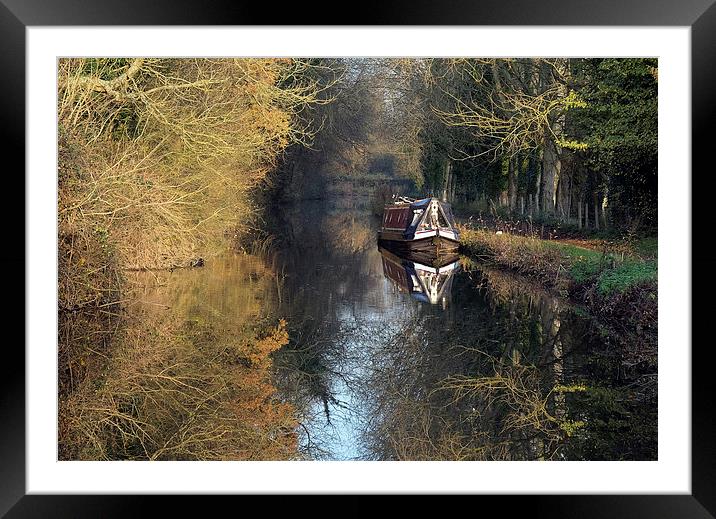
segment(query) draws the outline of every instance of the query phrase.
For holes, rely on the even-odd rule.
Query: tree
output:
[[[654,226],[656,222],[657,208],[658,106],[658,62],[654,58],[612,59],[577,60],[574,67],[579,93],[586,103],[571,114],[571,130],[577,139],[586,143],[581,155],[586,168],[591,174],[592,189],[599,194],[597,206],[601,206],[603,212],[609,209],[610,219],[619,225]]]

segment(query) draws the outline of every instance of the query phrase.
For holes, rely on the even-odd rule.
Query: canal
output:
[[[296,459],[343,460],[495,460],[656,459],[656,380],[641,375],[637,367],[626,365],[619,354],[626,339],[593,319],[581,307],[526,280],[457,255],[433,266],[379,248],[376,237],[379,220],[372,213],[366,200],[355,198],[339,205],[312,201],[281,209],[266,217],[265,233],[254,254],[232,251],[207,260],[204,268],[174,271],[159,282],[145,283],[141,297],[143,312],[175,313],[176,319],[199,323],[229,343],[251,323],[273,323],[283,318],[288,334],[287,344],[273,353],[272,379],[278,400],[290,405],[296,419]]]

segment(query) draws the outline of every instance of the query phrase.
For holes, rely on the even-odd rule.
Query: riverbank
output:
[[[331,80],[317,79],[312,62],[295,59],[237,59],[73,58],[58,61],[58,344],[59,450],[61,459],[249,459],[259,457],[285,459],[294,456],[295,441],[280,431],[293,428],[290,411],[274,403],[267,349],[277,349],[287,341],[274,319],[259,323],[254,314],[230,338],[246,337],[243,342],[224,345],[210,336],[218,331],[191,325],[196,312],[189,303],[182,314],[173,300],[160,317],[136,314],[146,296],[132,280],[137,271],[150,271],[148,285],[157,285],[177,268],[199,266],[231,251],[233,242],[253,229],[259,210],[253,193],[265,182],[288,146],[309,143],[314,132],[300,115],[307,107],[330,100],[323,92]],[[251,273],[275,291],[276,275],[243,263],[236,266],[239,274]],[[244,307],[256,297],[253,277],[242,300],[235,306]],[[254,447],[264,440],[282,448],[258,454]],[[263,409],[273,414],[257,425]]]
[[[546,287],[568,297],[586,308],[588,312],[626,334],[639,338],[639,343],[652,345],[656,354],[658,288],[657,277],[657,253],[655,240],[643,240],[634,244],[593,241],[580,244],[522,236],[462,227],[461,232],[461,248],[464,253],[484,263],[517,272],[536,280]]]

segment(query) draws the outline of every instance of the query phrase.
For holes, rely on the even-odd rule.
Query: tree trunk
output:
[[[608,195],[608,192],[605,188],[605,191],[602,202],[602,212],[601,210],[602,216],[602,220],[604,229],[606,229],[608,220],[607,217]]]
[[[560,219],[560,221],[564,221],[565,215],[565,204],[566,188],[565,181],[564,177],[559,179],[557,186],[556,199],[557,201],[556,206]]]
[[[510,213],[516,209],[517,185],[516,181],[517,171],[517,161],[514,157],[508,160],[508,202]]]
[[[500,207],[508,207],[509,205],[509,198],[507,190],[504,190],[500,192],[498,200]]]
[[[542,180],[543,178],[541,165],[537,168],[538,170],[536,182],[536,190],[534,198],[535,206],[535,211],[538,215],[543,208],[540,202],[543,188],[542,187]]]
[[[594,194],[594,226],[595,230],[599,230],[599,209],[598,196],[596,192]]]
[[[452,164],[450,160],[446,159],[443,183],[442,200],[444,202],[449,202],[450,186],[452,179]]]
[[[563,116],[553,117],[548,117],[542,129],[542,181],[543,185],[542,198],[542,212],[547,215],[554,215],[557,208],[557,189],[560,177],[561,167],[561,151],[555,139],[561,132],[564,122]],[[553,74],[554,70],[551,64],[546,60],[538,60],[539,66],[539,92],[543,93],[556,86]]]
[[[559,150],[549,129],[545,128],[544,134],[543,147],[542,175],[543,179],[542,210],[545,214],[554,215],[555,213],[557,201],[557,188],[560,176],[561,166],[561,160]]]
[[[585,199],[584,206],[584,228],[587,229],[589,228],[589,212],[588,203]]]
[[[578,214],[577,213],[578,223],[578,228],[581,229],[582,227],[582,204],[580,199],[577,204]]]

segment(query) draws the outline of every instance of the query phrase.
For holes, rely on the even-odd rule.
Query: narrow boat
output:
[[[459,269],[459,255],[452,253],[445,254],[438,256],[421,253],[398,253],[379,246],[379,251],[382,257],[383,275],[388,279],[401,291],[410,294],[414,299],[432,304],[441,303],[444,308],[450,298],[453,276]]]
[[[381,228],[378,235],[380,241],[392,242],[396,246],[408,250],[437,250],[438,252],[456,250],[459,245],[459,233],[455,225],[454,219],[450,205],[434,197],[415,200],[405,197],[400,197],[393,203],[385,206]]]

